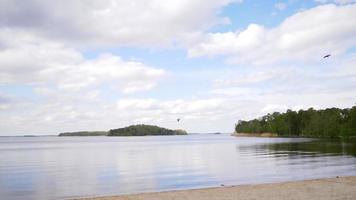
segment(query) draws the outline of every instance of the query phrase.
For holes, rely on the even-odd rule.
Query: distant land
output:
[[[61,133],[57,136],[133,136],[164,135],[187,135],[187,132],[184,130],[174,130],[168,129],[153,125],[147,125],[142,124],[138,125],[132,125],[127,127],[115,129],[112,129],[108,131],[87,131],[71,132],[67,132]]]
[[[108,132],[106,131],[80,131],[76,132],[67,132],[61,133],[57,136],[107,136],[108,134]]]
[[[187,135],[187,132],[183,130],[173,130],[160,127],[152,125],[146,125],[140,124],[142,125],[134,125],[122,128],[114,129],[110,130],[108,136],[136,136],[155,135]]]
[[[289,110],[285,113],[276,112],[260,117],[260,118],[247,121],[239,120],[235,127],[235,134],[241,136],[250,136],[283,137],[301,137],[324,138],[338,138],[347,139],[356,137],[356,105],[351,108],[346,108],[342,109],[338,108],[330,108],[318,110],[312,109],[295,111]]]

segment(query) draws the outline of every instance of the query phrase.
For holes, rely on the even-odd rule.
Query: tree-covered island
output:
[[[113,129],[109,131],[90,131],[70,132],[60,133],[59,136],[136,136],[157,135],[187,135],[187,132],[183,130],[173,130],[160,127],[152,125],[146,125],[142,124],[140,125],[132,125],[127,127],[115,129]]]
[[[345,138],[356,137],[356,105],[351,108],[340,109],[338,108],[331,108],[319,110],[312,109],[295,111],[289,110],[285,113],[274,112],[261,117],[260,118],[247,121],[239,120],[235,127],[235,132],[240,133],[255,135],[267,133],[266,135],[291,137],[289,136],[305,137],[339,138]]]
[[[108,136],[137,136],[156,135],[187,135],[187,132],[183,130],[173,130],[160,127],[152,125],[146,125],[142,124],[140,125],[132,125],[127,127],[115,129],[110,130]]]

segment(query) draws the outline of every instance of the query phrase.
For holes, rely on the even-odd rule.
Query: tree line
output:
[[[59,136],[107,136],[108,132],[106,131],[79,131],[77,132],[68,132],[60,133]]]
[[[284,113],[275,112],[271,114],[270,113],[257,119],[249,120],[250,121],[239,120],[235,127],[235,132],[238,133],[265,133],[263,132],[275,133],[281,136],[319,137],[342,138],[356,137],[356,105],[351,108],[340,109],[338,108],[330,108],[318,110],[311,108],[307,110],[302,110],[296,111],[288,110]]]
[[[156,135],[187,135],[187,132],[184,130],[173,130],[160,127],[152,125],[147,125],[141,124],[139,125],[133,125],[122,128],[114,129],[112,129],[108,131],[88,131],[68,132],[60,133],[59,136],[135,136]]]
[[[183,130],[173,130],[160,127],[152,125],[147,125],[141,124],[139,125],[132,125],[127,127],[115,129],[110,130],[108,136],[136,136],[155,135],[187,135],[187,132]]]

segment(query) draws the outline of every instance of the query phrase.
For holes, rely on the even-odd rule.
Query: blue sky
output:
[[[241,119],[251,119],[271,112],[292,109],[339,107],[350,107],[356,104],[356,36],[356,24],[352,21],[355,17],[356,5],[354,0],[321,0],[311,1],[297,0],[281,1],[233,0],[149,1],[122,0],[112,1],[67,1],[53,2],[6,0],[0,3],[0,135],[51,134],[67,131],[94,130],[106,130],[138,123],[153,124],[175,129],[180,128],[193,132],[233,132],[234,123]],[[323,59],[324,54],[331,54],[331,58]],[[177,117],[182,119],[180,123],[175,122]]]

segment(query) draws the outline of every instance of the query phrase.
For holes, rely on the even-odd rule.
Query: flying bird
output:
[[[328,54],[323,57],[323,58],[327,58],[331,56],[332,55]]]

